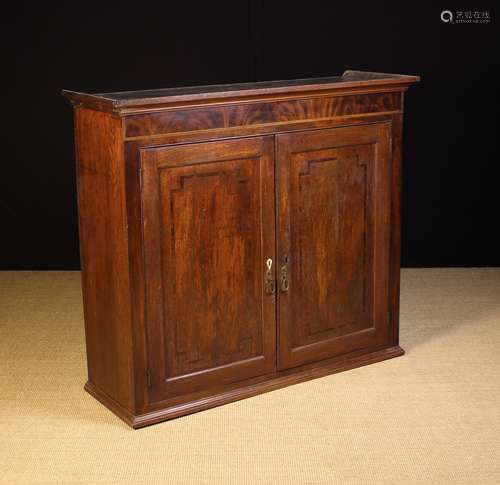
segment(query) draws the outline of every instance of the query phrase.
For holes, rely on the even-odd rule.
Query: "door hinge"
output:
[[[149,369],[146,372],[147,387],[151,387],[151,373]]]

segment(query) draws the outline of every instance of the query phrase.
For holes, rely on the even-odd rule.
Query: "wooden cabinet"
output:
[[[419,77],[346,71],[343,76],[317,79],[117,93],[89,94],[63,91],[75,106],[76,143],[83,294],[89,379],[84,388],[132,426],[139,427],[320,376],[401,355],[398,339],[400,229],[400,169],[403,93]]]

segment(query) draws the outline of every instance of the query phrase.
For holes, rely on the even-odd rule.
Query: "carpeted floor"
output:
[[[327,484],[482,484],[500,484],[500,268],[484,269],[423,269],[402,271],[401,344],[408,353],[403,357],[308,382],[133,432],[115,416],[83,391],[86,373],[79,272],[0,272],[0,484],[144,484]]]

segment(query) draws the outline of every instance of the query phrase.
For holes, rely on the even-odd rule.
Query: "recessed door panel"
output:
[[[278,135],[279,195],[279,232],[278,257],[280,349],[279,354],[279,368],[287,368],[361,349],[383,344],[387,339],[390,194],[389,190],[390,170],[389,149],[390,129],[388,124],[369,125]]]
[[[269,261],[274,275],[275,242],[273,137],[263,137],[146,149],[142,154],[143,211],[146,269],[148,348],[151,370],[151,400],[156,401],[272,372],[276,365],[275,295],[266,291],[265,280]]]

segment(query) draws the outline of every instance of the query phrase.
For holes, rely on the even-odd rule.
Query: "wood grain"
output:
[[[64,92],[75,105],[75,121],[82,281],[89,379],[85,389],[133,427],[139,427],[323,375],[403,354],[398,345],[400,232],[401,151],[403,93],[417,77],[348,71],[335,78],[97,95]]]
[[[124,157],[122,137],[122,123],[120,118],[83,108],[77,108],[75,114],[79,223],[82,281],[89,381],[106,392],[131,412],[135,410],[132,343],[132,331],[130,315],[128,252],[128,240],[124,178]]]
[[[289,261],[290,290],[279,293],[280,317],[280,343],[279,368],[282,369],[348,352],[356,348],[366,348],[387,342],[387,332],[389,251],[390,167],[389,124],[374,124],[368,126],[339,128],[278,136],[277,154],[280,162],[279,181],[279,212],[278,216],[280,265],[286,257]]]
[[[202,143],[149,149],[142,151],[143,181],[144,233],[146,252],[147,311],[152,389],[152,401],[205,388],[220,382],[230,382],[270,372],[275,369],[276,349],[275,298],[264,291],[264,274],[266,270],[266,259],[275,259],[274,210],[274,165],[272,137]]]
[[[384,112],[398,112],[401,108],[401,92],[390,92],[388,93],[362,94],[354,96],[327,96],[285,101],[274,101],[224,105],[193,109],[179,109],[139,115],[130,115],[125,118],[125,135],[127,139],[157,135],[165,133],[179,133],[205,130],[226,129],[230,128],[282,124],[290,122],[325,119],[348,115]]]

